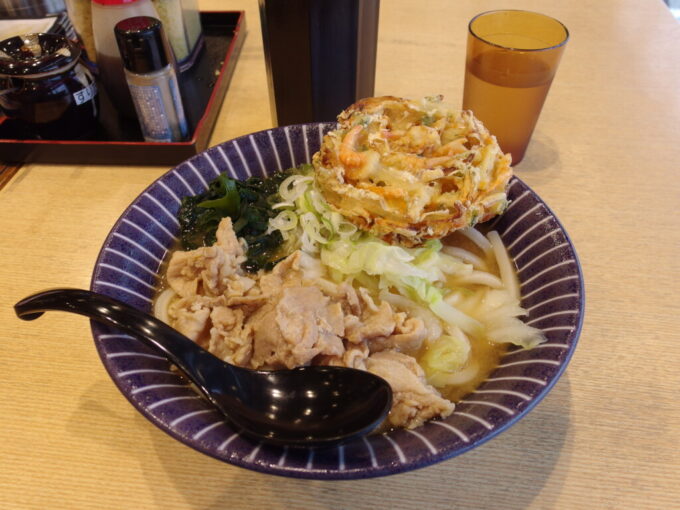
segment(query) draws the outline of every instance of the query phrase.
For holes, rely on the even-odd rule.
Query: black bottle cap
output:
[[[162,24],[158,19],[146,16],[126,18],[116,24],[114,30],[115,35],[125,69],[137,74],[143,74],[155,71],[166,67],[169,61],[164,40],[164,34]]]

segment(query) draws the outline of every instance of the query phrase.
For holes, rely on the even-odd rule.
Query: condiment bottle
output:
[[[158,14],[158,18],[163,25],[167,37],[173,50],[179,69],[183,71],[192,64],[188,60],[198,41],[202,31],[197,0],[152,0]]]
[[[96,60],[99,71],[99,78],[117,111],[125,116],[135,118],[135,109],[127,85],[118,47],[114,33],[114,27],[120,21],[131,17],[144,16],[159,17],[151,0],[92,0],[92,24],[96,54]]]
[[[183,140],[187,135],[188,129],[175,70],[175,63],[160,21],[155,18],[144,16],[130,18],[119,22],[115,27],[115,34],[125,70],[125,74],[145,140],[149,142],[175,142]]]
[[[85,52],[84,56],[90,63],[96,63],[96,52],[94,44],[94,38],[92,24],[92,13],[91,0],[66,0],[66,4],[68,13],[68,17],[74,29],[84,48]]]
[[[18,137],[57,140],[74,140],[94,137],[97,126],[97,90],[93,76],[80,61],[81,49],[63,36],[55,34],[39,33],[12,37],[0,42],[0,108],[16,124],[12,127]]]
[[[194,49],[197,44],[202,33],[202,27],[199,8],[197,0],[180,0],[182,7],[185,29],[189,51],[190,52]]]

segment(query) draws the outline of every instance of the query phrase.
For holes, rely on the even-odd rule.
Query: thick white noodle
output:
[[[154,315],[159,319],[167,324],[171,323],[168,311],[170,303],[176,295],[173,289],[167,288],[159,294],[155,301],[154,306]]]
[[[472,265],[476,269],[484,271],[489,271],[486,262],[480,257],[469,251],[459,247],[453,246],[448,246],[444,245],[442,249],[443,252],[458,258],[467,263]]]
[[[472,284],[481,285],[496,289],[500,289],[504,287],[502,280],[495,275],[487,272],[474,270],[469,274],[457,277],[453,280],[454,284],[468,285]]]
[[[430,310],[447,324],[451,326],[457,326],[464,332],[474,336],[482,334],[483,330],[483,325],[477,320],[461,311],[456,307],[443,300],[434,302],[430,306]]]
[[[506,289],[514,299],[520,300],[519,286],[513,264],[497,231],[492,231],[487,234],[488,240],[492,247],[493,251],[499,270],[501,279]]]
[[[489,240],[485,238],[483,234],[473,227],[467,227],[458,231],[479,247],[487,256],[491,254],[492,250],[492,246]]]

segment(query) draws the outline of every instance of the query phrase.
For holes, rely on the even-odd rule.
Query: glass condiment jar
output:
[[[192,65],[191,56],[199,41],[202,31],[200,16],[197,0],[152,0],[158,14],[158,18],[162,23],[169,42],[171,46],[180,71],[188,69]]]
[[[136,115],[133,101],[128,88],[120,55],[114,33],[114,28],[117,23],[130,17],[143,16],[158,18],[158,14],[151,0],[91,0],[92,24],[96,54],[96,58],[99,74],[98,79],[113,104],[116,111],[126,117],[134,119]]]
[[[114,30],[125,70],[126,79],[132,96],[143,136],[147,142],[175,142],[183,140],[189,134],[179,86],[175,70],[175,62],[164,32],[162,24],[157,18],[142,16],[125,19],[118,23]]]
[[[0,107],[7,117],[14,120],[17,138],[31,138],[55,140],[69,140],[90,138],[94,136],[97,128],[97,90],[93,76],[80,61],[81,50],[66,38],[58,34],[37,33],[13,37],[0,42]]]

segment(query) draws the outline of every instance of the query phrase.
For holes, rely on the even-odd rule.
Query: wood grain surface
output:
[[[454,104],[461,101],[467,21],[478,12],[505,7],[534,9],[559,18],[572,34],[526,157],[514,170],[548,203],[568,231],[580,257],[586,284],[586,318],[579,345],[565,374],[546,398],[518,424],[491,441],[456,458],[416,471],[384,478],[349,482],[320,482],[289,479],[255,473],[211,459],[172,439],[140,416],[112,384],[94,349],[87,319],[54,312],[31,324],[17,320],[11,305],[32,292],[55,286],[87,288],[98,251],[110,228],[128,204],[168,167],[142,167],[24,164],[0,191],[0,507],[8,509],[415,509],[655,509],[680,507],[680,370],[680,217],[676,208],[680,203],[680,26],[660,0],[561,1],[557,0],[424,0],[382,0],[375,93],[412,97],[441,93]],[[257,0],[200,0],[201,9],[246,10],[249,33],[210,144],[271,126]]]
[[[19,169],[23,165],[19,164],[4,164],[0,163],[0,190],[9,182]]]

